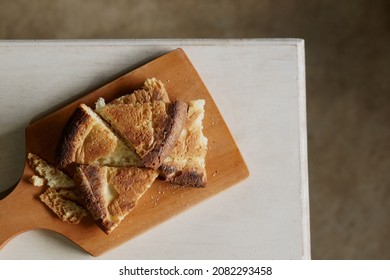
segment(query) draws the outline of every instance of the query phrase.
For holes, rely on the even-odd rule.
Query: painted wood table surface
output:
[[[19,180],[22,172],[25,155],[24,130],[32,119],[38,119],[126,73],[160,56],[181,47],[195,67],[215,102],[234,138],[249,169],[250,175],[247,179],[209,198],[97,258],[103,259],[310,259],[310,236],[307,161],[304,44],[302,40],[292,39],[277,39],[269,40],[251,39],[247,40],[131,40],[109,41],[105,40],[85,41],[0,41],[0,146],[1,150],[0,171],[0,191],[5,190]],[[0,250],[0,259],[90,259],[94,258],[62,236],[46,230],[33,230],[18,235]]]

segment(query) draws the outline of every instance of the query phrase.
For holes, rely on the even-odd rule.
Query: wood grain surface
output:
[[[39,187],[35,187],[28,181],[33,172],[26,163],[23,175],[14,191],[0,202],[0,247],[17,234],[33,229],[49,229],[61,234],[74,242],[83,249],[92,255],[97,256],[150,229],[194,205],[232,186],[247,177],[249,172],[237,146],[234,141],[216,105],[204,84],[183,50],[177,49],[154,60],[134,70],[114,81],[90,93],[59,110],[29,125],[26,129],[26,152],[33,152],[52,164],[59,137],[66,122],[76,107],[82,102],[93,107],[98,97],[104,97],[108,101],[141,87],[145,79],[155,77],[163,81],[172,100],[188,101],[201,98],[206,100],[204,126],[204,133],[208,140],[208,152],[206,160],[206,166],[208,178],[208,185],[204,188],[198,188],[178,187],[162,181],[155,181],[152,187],[140,200],[138,204],[114,232],[108,236],[99,229],[90,218],[86,218],[82,223],[75,225],[64,223],[53,214],[38,198],[43,189]]]

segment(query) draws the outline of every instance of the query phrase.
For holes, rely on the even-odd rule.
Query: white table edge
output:
[[[308,173],[307,134],[306,102],[306,82],[305,75],[306,77],[305,62],[305,50],[304,41],[302,40],[297,43],[298,67],[298,83],[299,103],[300,137],[300,149],[301,193],[302,206],[303,240],[303,259],[310,259],[311,257],[310,225],[309,188]]]

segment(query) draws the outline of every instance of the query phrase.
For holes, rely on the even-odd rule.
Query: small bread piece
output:
[[[72,163],[83,164],[94,164],[120,166],[139,166],[140,160],[136,153],[128,147],[112,132],[104,121],[90,108],[82,103],[74,112],[67,124],[65,128],[57,150],[56,158],[56,162],[59,167],[63,168]]]
[[[62,221],[77,224],[82,220],[82,218],[88,215],[88,212],[76,202],[79,198],[74,191],[70,189],[56,188],[48,188],[45,192],[39,196],[42,202],[44,202]]]
[[[108,122],[111,126],[126,143],[130,147],[134,148],[137,153],[140,157],[143,165],[150,168],[157,169],[173,148],[184,126],[187,112],[187,104],[181,101],[177,101],[171,104],[163,101],[154,101],[147,103],[124,103],[116,100],[106,105],[103,99],[99,99],[96,105],[96,111],[102,118]]]
[[[133,167],[113,167],[90,165],[82,165],[77,168],[75,178],[76,182],[79,186],[80,193],[83,200],[83,204],[89,212],[97,224],[101,227],[104,232],[108,234],[117,227],[124,218],[135,206],[138,200],[152,184],[155,179],[158,175],[156,171],[149,169],[145,169]]]
[[[195,100],[190,102],[185,127],[181,133],[179,138],[174,148],[167,158],[164,161],[160,168],[161,172],[160,177],[172,183],[184,186],[203,187],[207,184],[207,177],[205,165],[205,159],[207,151],[207,139],[204,135],[202,122],[204,117],[204,112],[205,100]]]
[[[81,201],[80,196],[73,180],[67,175],[58,169],[57,169],[35,154],[29,153],[27,157],[29,164],[39,176],[33,175],[30,180],[35,186],[42,186],[46,184],[48,187],[45,192],[39,196],[42,202],[46,204],[62,221],[72,223],[79,223],[83,217],[88,215],[87,211],[80,205]]]
[[[45,182],[47,186],[52,187],[71,188],[75,187],[74,181],[67,175],[60,170],[54,167],[38,156],[32,153],[28,153],[27,159],[29,164],[35,171],[39,176],[34,175],[31,179],[32,183],[36,186],[42,186]]]

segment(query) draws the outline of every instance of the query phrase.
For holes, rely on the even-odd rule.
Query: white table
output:
[[[17,181],[21,173],[24,156],[24,129],[32,118],[38,117],[106,83],[136,67],[162,54],[179,47],[183,48],[198,71],[217,104],[241,151],[251,173],[249,178],[219,195],[213,197],[140,236],[103,255],[98,259],[305,259],[310,258],[310,241],[306,129],[304,44],[302,40],[291,39],[277,40],[131,40],[109,41],[105,40],[87,41],[0,41],[0,190],[4,190]],[[94,259],[65,238],[51,232],[38,230],[24,233],[11,240],[0,252],[0,259]]]

